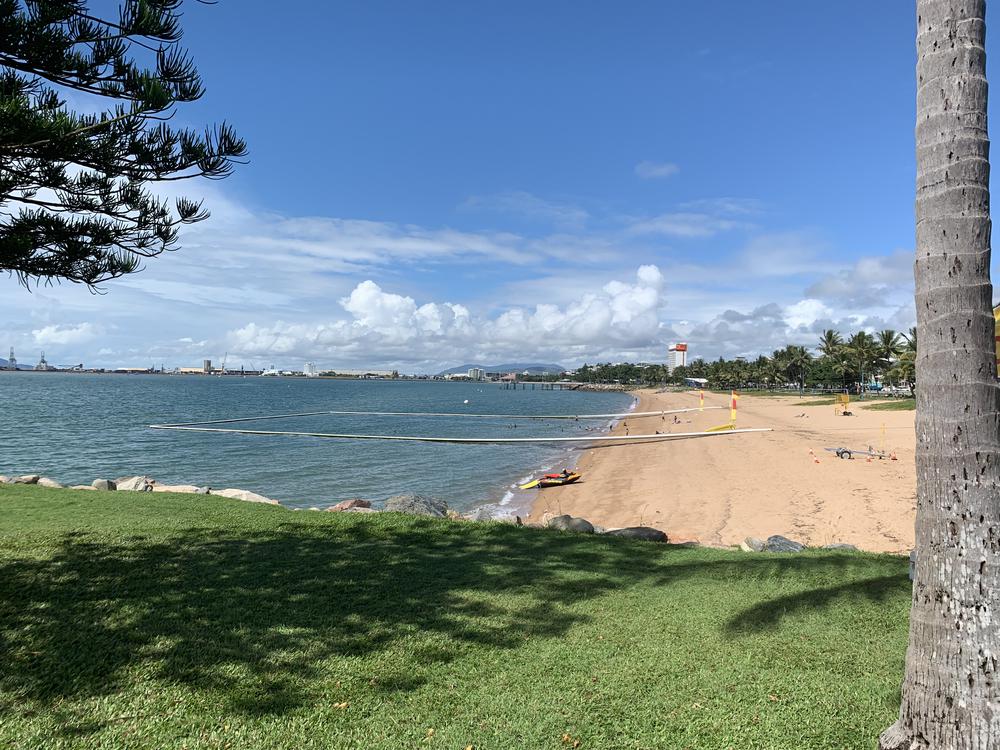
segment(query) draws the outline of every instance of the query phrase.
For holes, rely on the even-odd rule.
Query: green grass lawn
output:
[[[904,653],[910,588],[905,558],[829,552],[782,556],[679,547],[529,529],[398,516],[310,513],[202,496],[91,492],[0,485],[0,748],[454,748],[537,750],[579,747],[600,749],[721,748],[871,748],[879,731],[895,719]]]
[[[868,404],[864,405],[866,409],[880,411],[915,410],[915,399],[909,398],[902,398],[891,400]]]

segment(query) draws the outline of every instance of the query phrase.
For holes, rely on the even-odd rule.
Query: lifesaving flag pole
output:
[[[704,407],[704,393],[703,388],[700,392],[700,396],[699,411],[703,411]]]
[[[705,431],[710,432],[732,431],[736,429],[737,401],[737,395],[734,389],[731,393],[730,416],[730,422],[726,424],[711,428]]]

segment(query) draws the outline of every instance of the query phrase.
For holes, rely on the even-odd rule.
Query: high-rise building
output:
[[[315,364],[311,362],[306,362],[304,366],[303,373],[307,377],[319,377],[319,372]]]
[[[668,346],[667,365],[668,371],[671,375],[678,367],[687,367],[687,355],[688,347],[687,343],[675,343]]]
[[[8,361],[6,369],[11,370],[17,370],[17,363],[15,358],[14,349],[12,346],[10,349]]]
[[[204,374],[212,374],[212,360],[208,359],[203,360],[203,365],[202,370]]]
[[[485,376],[485,370],[481,368],[470,368],[467,373],[469,378],[475,381],[480,381],[484,380]]]

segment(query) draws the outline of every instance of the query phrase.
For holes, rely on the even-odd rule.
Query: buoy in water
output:
[[[469,404],[469,400],[467,399],[463,401],[463,404]]]

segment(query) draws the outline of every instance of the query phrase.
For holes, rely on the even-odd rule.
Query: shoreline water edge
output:
[[[488,502],[477,505],[474,510],[491,512],[489,516],[500,519],[520,517],[524,518],[534,514],[535,505],[540,501],[543,490],[521,490],[520,486],[541,474],[564,469],[575,470],[592,447],[589,443],[582,447],[571,447],[563,449],[555,459],[546,461],[541,465],[536,465],[534,470],[520,477],[514,482],[506,485],[506,491],[497,503]],[[628,419],[626,415],[621,419],[613,419],[599,429],[600,435],[593,440],[598,443],[601,437],[614,434],[617,426]],[[631,404],[623,413],[633,413],[642,399],[633,392],[626,391],[632,398]]]
[[[195,489],[244,487],[255,496],[273,498],[288,508],[328,507],[344,500],[364,498],[378,508],[390,497],[408,493],[439,498],[466,515],[503,518],[528,515],[536,491],[520,491],[519,485],[553,468],[575,466],[591,441],[572,446],[523,445],[501,448],[440,446],[426,450],[417,444],[366,445],[354,462],[355,445],[286,438],[274,446],[282,462],[242,466],[261,449],[240,435],[223,440],[149,431],[146,424],[251,414],[344,408],[342,423],[311,423],[307,427],[323,432],[435,434],[434,419],[408,419],[374,422],[360,415],[371,412],[464,412],[546,414],[624,413],[635,408],[636,398],[622,386],[581,386],[579,396],[528,386],[515,392],[473,383],[437,389],[440,383],[338,382],[333,390],[304,378],[287,383],[237,379],[124,377],[115,380],[128,385],[129,392],[116,395],[122,407],[109,415],[99,405],[113,392],[92,376],[48,373],[46,378],[16,377],[3,383],[10,386],[7,417],[11,424],[43,424],[47,430],[23,432],[0,471],[13,477],[38,475],[57,484],[79,487],[97,477],[130,479],[141,475],[160,485]],[[563,433],[600,437],[614,429],[614,420],[533,424],[528,436],[555,437]],[[460,421],[441,431],[459,437],[480,437],[483,429],[513,429],[519,425],[488,420]],[[286,422],[281,429],[302,429],[303,423]]]

